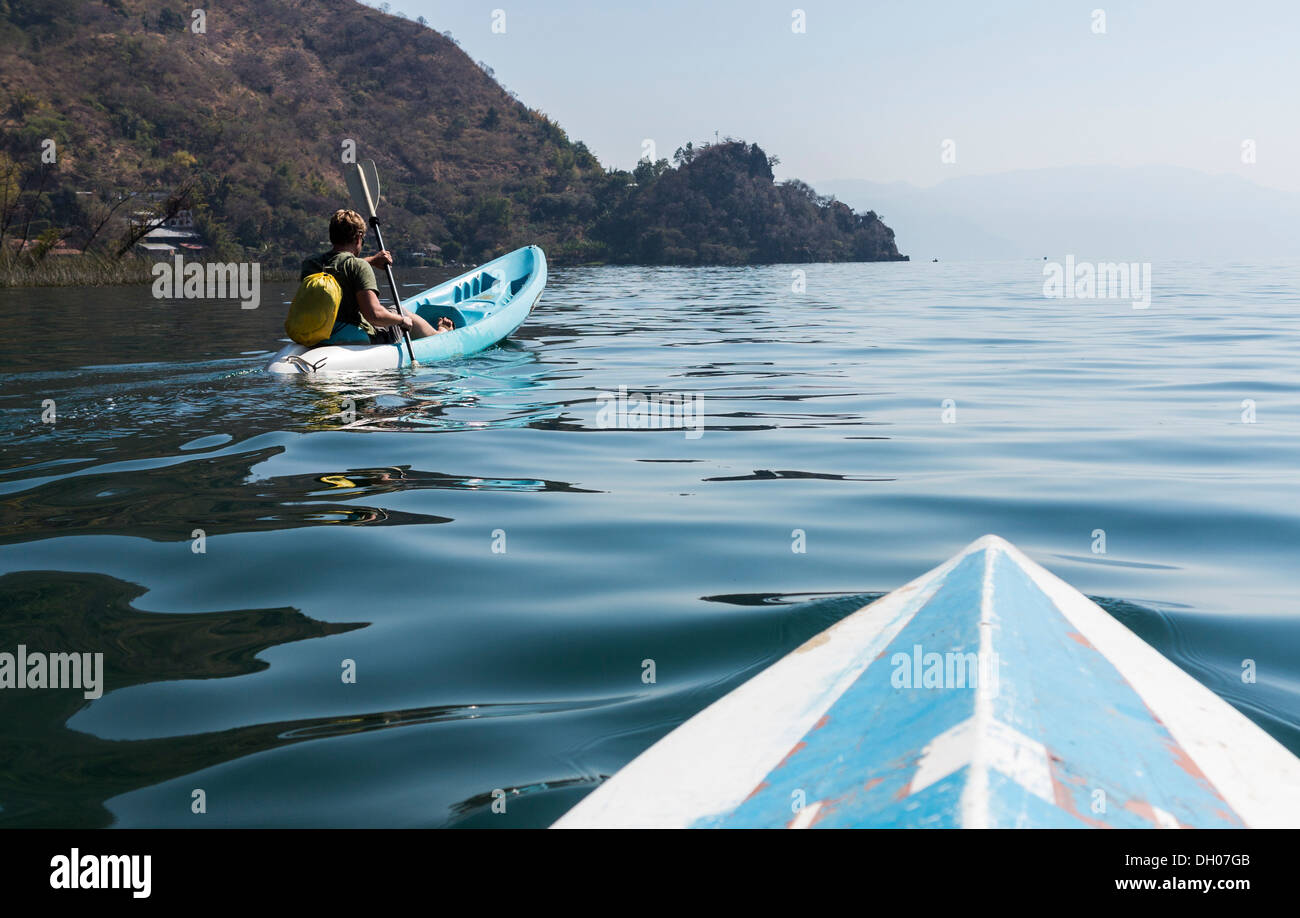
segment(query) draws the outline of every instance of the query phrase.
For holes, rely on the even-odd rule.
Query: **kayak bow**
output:
[[[543,291],[547,278],[547,263],[543,251],[535,245],[516,250],[403,301],[403,309],[421,315],[434,326],[443,315],[453,320],[454,330],[414,340],[409,344],[418,363],[425,363],[478,353],[510,335],[524,322]],[[291,342],[276,353],[267,371],[278,374],[336,373],[410,366],[410,358],[402,344],[370,344],[361,329],[349,326],[320,344],[310,348]]]
[[[604,783],[555,824],[560,827],[1300,827],[1300,759],[1076,590],[996,536],[985,536],[939,567],[840,621],[677,728]]]

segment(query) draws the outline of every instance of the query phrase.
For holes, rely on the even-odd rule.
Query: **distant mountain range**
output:
[[[951,178],[927,189],[904,183],[878,183],[856,180],[825,180],[817,183],[818,190],[857,208],[872,208],[895,230],[899,242],[917,261],[1032,257],[1059,259],[1070,253],[1085,259],[1141,261],[1175,257],[1272,258],[1297,255],[1296,231],[1300,223],[1300,194],[1265,188],[1233,174],[1214,175],[1176,166],[1074,166]]]

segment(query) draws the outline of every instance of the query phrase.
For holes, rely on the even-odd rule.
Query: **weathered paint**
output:
[[[1289,751],[1083,596],[995,536],[986,536],[940,567],[839,622],[662,739],[570,811],[556,826],[789,827],[1300,827],[1300,762]],[[924,653],[979,653],[998,660],[996,693],[969,687],[897,688],[892,681],[896,660],[912,659],[918,644]]]

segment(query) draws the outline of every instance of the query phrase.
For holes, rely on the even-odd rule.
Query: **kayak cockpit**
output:
[[[442,317],[452,320],[454,329],[460,329],[478,322],[512,297],[515,290],[502,296],[497,276],[482,271],[470,281],[459,283],[450,288],[439,288],[402,303],[404,309],[417,314],[435,326]],[[361,329],[355,326],[345,326],[321,344],[328,345],[369,343],[369,339]],[[475,291],[471,297],[464,296],[465,289]],[[455,303],[464,303],[461,308]]]
[[[479,296],[481,294],[486,293],[496,286],[500,278],[488,272],[484,271],[479,273],[467,280],[457,283],[453,290],[452,302],[456,303]]]

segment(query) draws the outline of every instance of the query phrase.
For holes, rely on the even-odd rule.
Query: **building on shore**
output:
[[[136,251],[152,257],[170,257],[178,252],[199,254],[204,248],[202,238],[194,229],[192,210],[185,209],[166,219],[143,235],[136,243]],[[157,214],[147,211],[137,211],[132,216],[132,225],[137,226],[151,225],[157,222]]]

